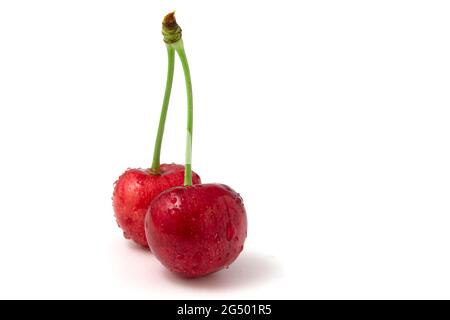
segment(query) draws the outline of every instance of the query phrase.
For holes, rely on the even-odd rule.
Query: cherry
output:
[[[117,223],[123,230],[125,238],[130,239],[143,246],[148,247],[147,242],[145,237],[144,222],[145,215],[150,204],[155,197],[164,190],[177,186],[182,186],[185,167],[181,165],[171,164],[160,164],[160,158],[162,142],[170,97],[172,88],[174,70],[175,48],[169,43],[174,39],[170,33],[164,33],[171,21],[169,16],[163,22],[163,29],[164,41],[166,45],[168,61],[166,86],[164,96],[154,150],[152,167],[149,169],[128,169],[120,176],[115,185],[113,196],[113,205]],[[194,172],[191,183],[200,183],[200,177]],[[190,176],[191,169],[189,165],[188,171]]]
[[[241,196],[226,185],[216,184],[200,184],[188,187],[175,187],[165,191],[155,198],[150,207],[145,222],[145,228],[149,245],[152,251],[162,264],[172,271],[186,277],[197,277],[206,275],[229,266],[238,256],[242,250],[247,233],[247,220],[246,213]]]
[[[193,108],[192,87],[189,67],[181,37],[181,31],[172,13],[166,16],[165,20],[170,21],[164,32],[171,37],[169,43],[175,50],[181,61],[185,77],[188,103],[186,157],[184,185],[166,190],[157,196],[150,205],[145,220],[145,231],[149,247],[162,264],[172,271],[186,277],[197,277],[206,275],[229,266],[238,256],[242,252],[247,233],[247,218],[242,199],[239,194],[229,187],[222,184],[195,184],[191,168],[193,119]]]
[[[160,166],[160,173],[156,175],[152,173],[150,169],[129,169],[122,174],[116,183],[113,195],[113,205],[117,223],[122,228],[125,239],[131,239],[144,247],[148,247],[144,229],[144,220],[149,206],[153,199],[163,191],[170,188],[183,185],[184,173],[184,166],[173,164],[164,164]],[[200,183],[200,177],[194,173],[193,178],[194,183]]]

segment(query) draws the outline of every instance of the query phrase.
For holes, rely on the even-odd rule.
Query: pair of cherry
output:
[[[123,230],[125,238],[130,239],[145,247],[149,247],[162,264],[175,273],[188,277],[199,277],[227,267],[236,259],[242,250],[247,233],[247,218],[242,199],[234,190],[224,184],[201,184],[201,179],[191,168],[193,109],[192,88],[189,68],[181,35],[181,29],[175,20],[174,13],[170,13],[163,20],[163,32],[168,54],[168,71],[164,98],[156,141],[152,167],[148,169],[129,169],[121,175],[115,185],[113,196],[113,205],[117,222]],[[174,164],[160,164],[160,154],[165,122],[170,98],[173,78],[175,53],[177,53],[182,64],[185,77],[188,102],[186,157],[186,166]]]

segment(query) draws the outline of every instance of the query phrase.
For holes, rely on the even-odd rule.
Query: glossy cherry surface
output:
[[[145,227],[149,246],[160,262],[172,271],[186,277],[199,277],[219,270],[229,266],[238,256],[242,252],[247,233],[247,218],[242,199],[239,194],[226,185],[218,184],[199,184],[187,187],[177,187],[167,190],[156,197],[151,204],[145,220]]]

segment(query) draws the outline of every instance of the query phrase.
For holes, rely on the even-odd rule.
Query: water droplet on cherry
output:
[[[233,238],[235,234],[235,231],[232,225],[230,224],[232,223],[228,223],[226,229],[226,237],[228,241],[231,241]]]

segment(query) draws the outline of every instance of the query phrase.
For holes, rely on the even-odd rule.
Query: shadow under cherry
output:
[[[172,273],[166,270],[163,271],[164,276],[169,280],[180,285],[205,289],[232,289],[247,288],[259,286],[271,281],[281,276],[281,269],[275,258],[268,255],[263,255],[256,253],[248,252],[239,257],[228,269],[220,271],[204,277],[192,279],[187,279]]]

